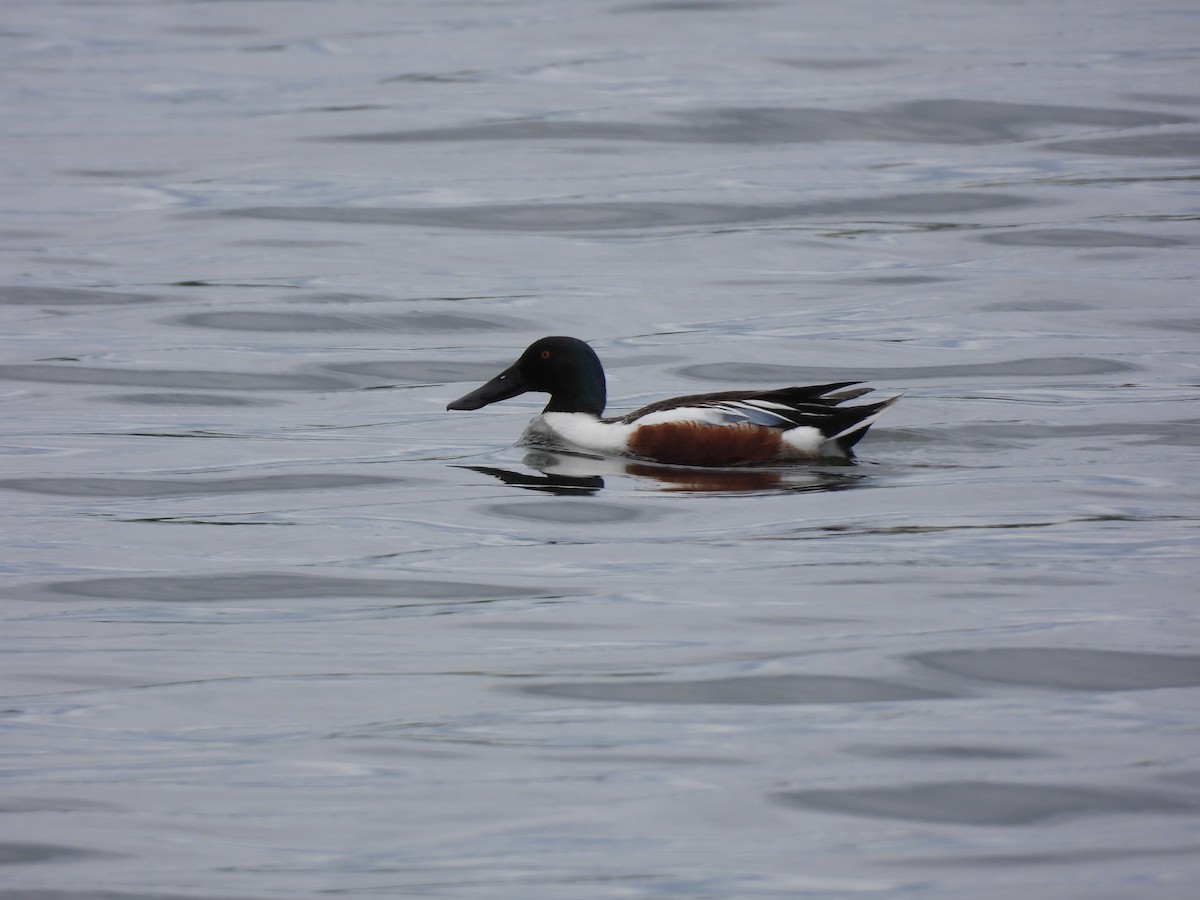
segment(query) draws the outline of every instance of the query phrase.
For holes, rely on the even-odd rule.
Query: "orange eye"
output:
[[[550,358],[551,354],[550,350],[544,350],[540,352],[540,357],[544,360]]]

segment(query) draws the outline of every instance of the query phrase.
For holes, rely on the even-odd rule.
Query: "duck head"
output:
[[[603,411],[606,401],[606,382],[602,364],[593,349],[582,340],[563,336],[544,337],[530,345],[513,365],[479,388],[448,404],[447,410],[473,410],[532,391],[550,393],[550,398],[544,412],[582,412],[599,416]]]

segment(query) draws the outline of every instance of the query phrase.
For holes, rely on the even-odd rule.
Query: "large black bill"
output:
[[[498,401],[506,400],[524,393],[529,389],[519,374],[510,368],[475,390],[447,405],[447,410],[474,410]]]

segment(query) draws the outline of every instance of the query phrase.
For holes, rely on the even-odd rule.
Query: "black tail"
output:
[[[866,434],[870,427],[882,412],[895,403],[900,397],[896,396],[884,401],[837,410],[830,415],[822,430],[828,440],[834,441],[841,450],[848,455],[852,455],[852,449]]]

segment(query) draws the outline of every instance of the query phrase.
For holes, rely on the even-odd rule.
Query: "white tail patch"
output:
[[[830,454],[823,449],[827,440],[818,428],[810,426],[798,426],[783,432],[783,443],[792,451],[788,458],[799,459],[816,459]]]

